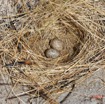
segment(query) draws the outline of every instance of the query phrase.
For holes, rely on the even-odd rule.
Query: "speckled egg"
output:
[[[50,49],[45,50],[45,56],[48,58],[56,58],[60,56],[60,55],[59,51],[58,51],[54,49],[50,48]]]
[[[55,38],[51,40],[50,43],[51,48],[55,49],[59,51],[62,51],[63,49],[63,43],[60,39],[56,38]]]

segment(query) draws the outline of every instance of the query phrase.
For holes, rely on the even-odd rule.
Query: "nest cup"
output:
[[[55,23],[54,28],[52,25],[54,24],[51,24],[47,27],[45,27],[45,31],[44,31],[45,33],[42,32],[40,35],[35,33],[27,42],[29,43],[29,45],[34,53],[35,53],[40,57],[41,57],[40,63],[41,61],[49,64],[49,62],[51,62],[50,65],[52,64],[53,65],[57,60],[57,64],[63,63],[67,63],[65,62],[69,61],[74,58],[75,55],[76,57],[77,52],[76,54],[77,50],[79,50],[81,42],[83,42],[83,38],[82,36],[84,35],[82,31],[81,33],[82,30],[79,30],[78,32],[77,27],[72,26],[70,30],[69,26],[67,29],[66,25],[65,27],[63,23],[62,25],[59,23]],[[50,44],[51,43],[49,42],[55,38],[56,39],[58,39],[63,42],[63,50],[60,51],[60,55],[59,57],[54,59],[52,58],[47,58],[45,54],[46,49],[47,49],[51,48]],[[59,22],[59,20],[56,20],[56,22]],[[53,27],[51,28],[49,30],[49,27]],[[72,29],[76,28],[75,29],[75,30]],[[48,22],[50,21],[49,19]],[[52,18],[51,19],[52,21]],[[57,29],[54,29],[55,28]],[[73,31],[75,32],[72,32]]]
[[[21,82],[21,85],[25,84],[30,89],[36,89],[34,96],[37,97],[39,96],[46,100],[52,104],[57,104],[56,100],[60,94],[68,90],[72,90],[74,83],[78,82],[77,80],[86,75],[91,71],[92,72],[98,69],[98,67],[103,65],[103,60],[98,63],[95,59],[97,53],[102,54],[100,57],[104,55],[100,52],[104,52],[104,45],[105,37],[101,31],[105,29],[102,21],[98,19],[104,15],[104,8],[100,12],[98,5],[95,10],[93,2],[84,0],[71,0],[73,1],[65,0],[40,0],[37,6],[31,10],[22,10],[23,16],[18,19],[21,24],[21,28],[18,30],[11,28],[5,30],[5,32],[0,32],[6,35],[2,36],[3,40],[0,40],[1,44],[1,50],[3,50],[1,53],[2,63],[10,63],[13,59],[15,62],[27,60],[33,63],[30,65],[25,65],[25,64],[15,67],[14,70],[10,70],[12,76],[12,80],[15,84],[16,80],[19,85]],[[47,58],[45,54],[46,49],[51,48],[50,41],[55,38],[60,39],[63,43],[63,50],[60,51],[60,56],[56,58],[52,59],[53,58]],[[93,66],[97,66],[97,68]]]

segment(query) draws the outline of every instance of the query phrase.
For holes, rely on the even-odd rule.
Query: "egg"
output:
[[[59,51],[58,51],[54,49],[50,48],[50,49],[45,50],[45,56],[48,58],[56,58],[60,56],[60,55]]]
[[[63,50],[63,42],[57,38],[55,38],[51,40],[49,44],[50,44],[50,47],[54,49],[59,51]]]

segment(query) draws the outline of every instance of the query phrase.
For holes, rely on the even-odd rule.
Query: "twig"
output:
[[[60,101],[60,104],[62,104],[70,95],[74,89],[75,88],[75,84],[73,84],[72,87],[71,91],[63,98],[64,99]]]

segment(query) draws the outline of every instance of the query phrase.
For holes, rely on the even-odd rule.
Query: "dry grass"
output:
[[[28,10],[25,5],[22,5],[21,11],[14,16],[8,17],[2,17],[5,19],[9,19],[18,23],[19,21],[19,24],[14,25],[14,23],[10,23],[10,28],[6,28],[5,23],[0,24],[1,29],[0,36],[0,55],[2,60],[2,64],[5,66],[6,63],[7,67],[3,67],[2,74],[6,68],[5,72],[8,73],[12,80],[14,86],[20,85],[24,85],[28,87],[29,91],[24,93],[30,94],[35,97],[41,96],[43,98],[51,104],[59,104],[56,100],[58,96],[62,93],[67,91],[71,91],[74,85],[79,82],[78,80],[82,78],[83,79],[89,74],[93,73],[94,71],[105,67],[105,59],[104,61],[105,55],[104,56],[105,48],[105,37],[104,32],[105,28],[104,23],[104,18],[105,14],[102,1],[98,3],[87,0],[40,0],[36,7],[31,10]],[[62,40],[64,44],[64,49],[61,53],[61,56],[55,59],[50,59],[45,57],[44,52],[49,46],[49,41],[56,37]],[[70,55],[71,49],[72,47],[74,51],[72,55]],[[19,64],[20,60],[26,63]],[[12,61],[15,63],[11,65]]]

